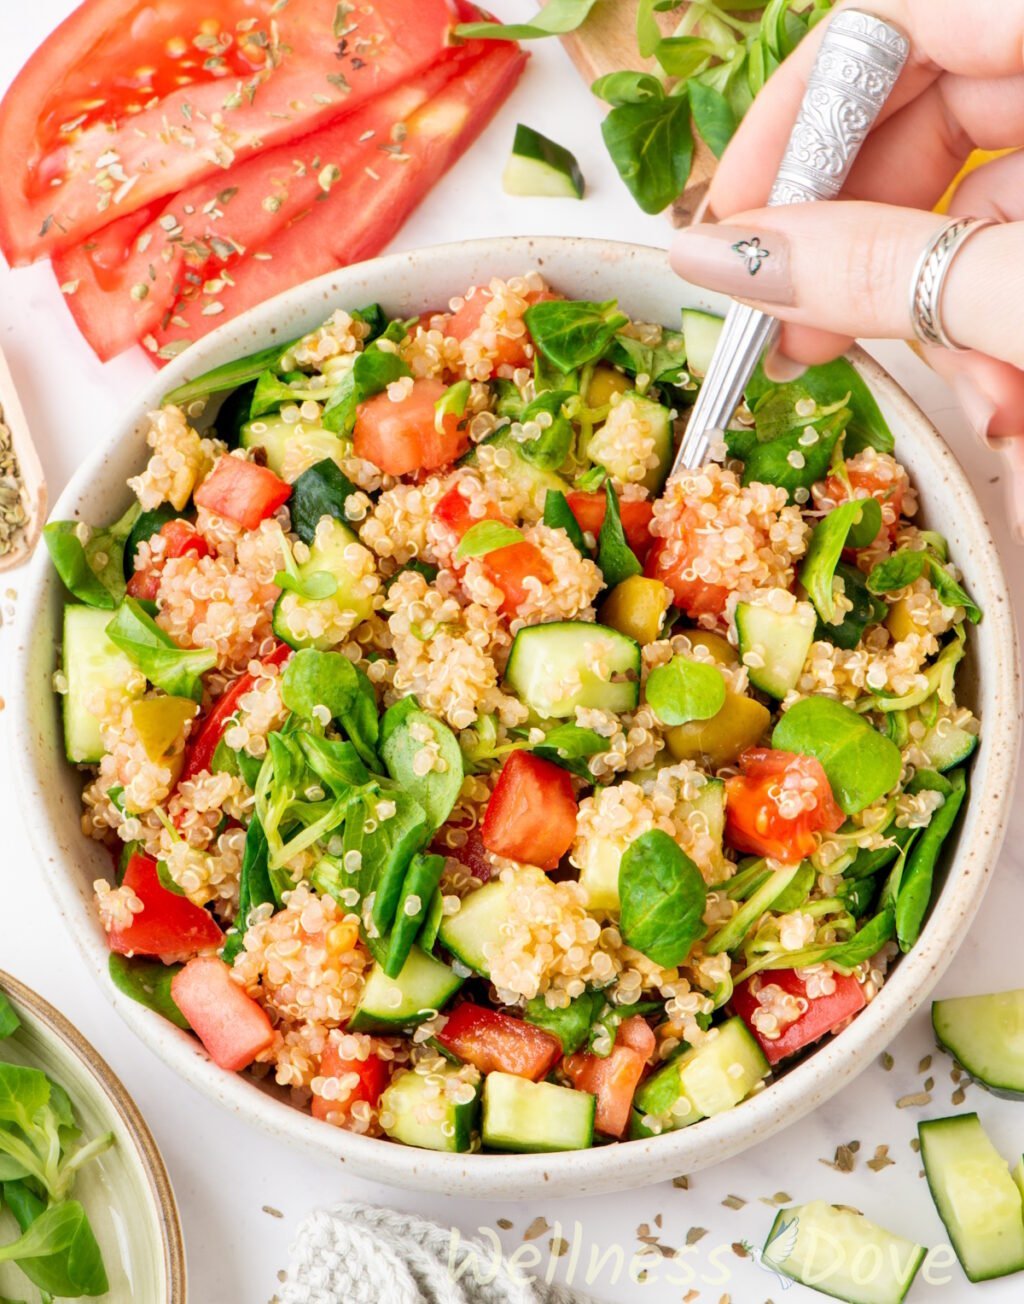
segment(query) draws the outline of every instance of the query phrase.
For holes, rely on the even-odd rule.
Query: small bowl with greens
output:
[[[125,1088],[93,1048],[59,1012],[23,984],[0,971],[0,1298],[33,1303],[60,1299],[147,1300],[185,1304],[185,1260],[178,1215],[172,1188],[154,1139]]]

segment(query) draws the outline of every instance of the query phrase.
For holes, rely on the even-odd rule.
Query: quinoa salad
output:
[[[883,415],[859,373],[844,358],[777,385],[759,371],[711,463],[669,478],[669,467],[722,323],[692,309],[673,327],[630,320],[617,303],[572,301],[533,272],[471,289],[436,311],[402,318],[376,304],[339,310],[307,336],[222,366],[174,390],[147,419],[148,463],[127,485],[125,514],[111,525],[51,522],[44,537],[68,594],[58,672],[67,759],[83,771],[82,832],[110,849],[113,868],[94,888],[116,987],[195,1035],[218,1066],[269,1080],[326,1125],[439,1151],[559,1151],[671,1132],[734,1107],[855,1017],[879,992],[890,964],[917,941],[939,882],[943,842],[953,835],[980,724],[955,693],[969,626],[981,618],[939,534],[915,524],[917,498]]]

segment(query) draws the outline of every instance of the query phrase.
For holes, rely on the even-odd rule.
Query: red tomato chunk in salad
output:
[[[841,360],[785,387],[755,381],[728,434],[726,460],[667,478],[697,384],[686,363],[718,323],[685,313],[682,329],[629,320],[612,304],[569,300],[534,271],[474,288],[444,308],[391,318],[375,303],[338,308],[317,331],[183,383],[149,419],[149,460],[129,482],[130,506],[113,525],[49,524],[45,540],[68,592],[59,672],[67,759],[84,770],[82,829],[124,866],[95,887],[120,986],[155,1009],[177,1008],[217,1065],[270,1076],[325,1124],[434,1150],[563,1150],[672,1132],[737,1106],[871,1002],[895,958],[918,940],[940,880],[942,843],[954,826],[980,724],[956,695],[956,669],[977,611],[939,536],[915,523],[917,500],[881,414],[852,366]]]

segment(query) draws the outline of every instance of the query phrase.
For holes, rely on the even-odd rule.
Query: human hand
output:
[[[792,378],[805,365],[823,362],[846,350],[852,337],[911,338],[910,290],[917,263],[930,238],[948,219],[931,211],[974,148],[992,150],[1024,144],[1024,0],[861,0],[861,5],[899,25],[912,38],[911,58],[852,170],[840,201],[762,208],[775,177],[825,25],[808,37],[765,86],[723,157],[709,193],[709,210],[723,225],[699,224],[677,234],[672,251],[672,267],[687,279],[751,302],[785,322],[775,353],[765,366],[776,380]],[[924,349],[928,361],[951,383],[972,425],[984,436],[1024,435],[1024,157],[1024,151],[989,163],[967,176],[954,194],[950,213],[995,218],[1001,224],[979,231],[964,244],[951,265],[942,298],[942,318],[948,334],[968,352]],[[769,252],[754,275],[732,245],[756,236]]]

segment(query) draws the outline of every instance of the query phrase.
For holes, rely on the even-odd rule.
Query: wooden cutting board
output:
[[[653,68],[655,61],[640,59],[636,43],[636,17],[639,0],[605,0],[595,6],[580,28],[561,39],[574,64],[588,85],[601,76],[616,71]],[[676,226],[688,225],[706,193],[716,165],[715,158],[700,139],[696,138],[693,164],[686,190],[668,212]],[[678,22],[679,14],[667,12],[655,15],[665,35],[670,35]]]

